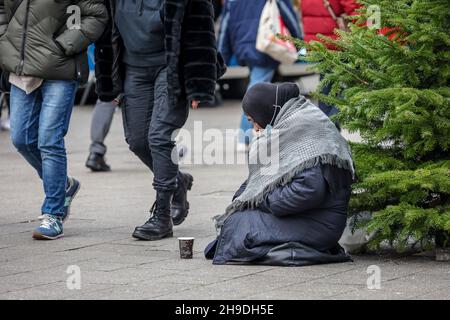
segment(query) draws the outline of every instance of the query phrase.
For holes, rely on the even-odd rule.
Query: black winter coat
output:
[[[297,174],[289,184],[276,189],[268,195],[263,203],[257,208],[236,212],[225,221],[218,239],[207,247],[205,253],[207,258],[213,258],[214,264],[224,264],[230,262],[239,262],[275,265],[306,265],[324,263],[349,261],[350,257],[343,252],[338,243],[346,225],[348,204],[351,191],[351,185],[352,181],[350,172],[327,165],[319,165]],[[236,194],[236,198],[245,188],[245,183]]]
[[[172,105],[185,105],[186,100],[190,101],[195,100],[202,102],[213,102],[217,80],[225,73],[226,67],[221,56],[217,51],[214,27],[214,12],[211,0],[165,0],[164,9],[165,44],[168,70],[168,90]],[[101,39],[97,42],[95,55],[96,61],[97,93],[102,101],[111,101],[123,92],[124,70],[122,60],[122,56],[124,49],[122,39],[113,19],[115,12],[115,0],[105,1],[109,8],[110,24]]]

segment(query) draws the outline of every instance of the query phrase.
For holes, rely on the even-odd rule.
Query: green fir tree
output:
[[[309,52],[305,60],[314,64],[318,71],[325,76],[316,95],[321,101],[337,106],[340,112],[336,117],[344,128],[361,134],[364,143],[352,144],[358,178],[350,203],[350,215],[369,210],[373,215],[370,221],[358,226],[377,233],[369,245],[374,249],[387,240],[401,251],[413,241],[428,246],[439,238],[439,245],[449,246],[450,222],[450,0],[359,0],[362,6],[354,20],[350,32],[336,31],[339,37],[336,41],[320,35],[321,42],[305,43],[299,40],[293,40],[298,47],[306,47]],[[321,88],[328,84],[332,85],[331,95],[326,96],[319,93]],[[381,19],[377,21],[377,9]]]

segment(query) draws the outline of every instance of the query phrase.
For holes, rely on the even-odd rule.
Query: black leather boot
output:
[[[186,218],[188,214],[189,210],[189,203],[187,200],[187,194],[188,190],[191,190],[193,182],[193,178],[190,174],[184,173],[179,172],[178,177],[178,187],[174,194],[171,207],[171,214],[174,225],[180,225]]]
[[[156,200],[152,207],[151,212],[151,216],[149,220],[143,225],[136,228],[133,234],[133,237],[142,240],[152,241],[159,240],[164,238],[173,236],[173,225],[171,216],[170,211],[170,207],[173,191],[166,192],[158,191],[157,194]]]
[[[104,155],[99,154],[95,153],[90,153],[90,154],[86,162],[86,167],[90,169],[94,172],[105,172],[112,171],[110,167],[105,161]]]

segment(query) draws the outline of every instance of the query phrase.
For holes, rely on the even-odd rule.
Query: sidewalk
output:
[[[7,132],[0,133],[0,299],[450,299],[450,264],[434,262],[433,258],[422,256],[398,258],[371,256],[355,256],[352,263],[293,268],[284,268],[265,266],[215,266],[203,258],[202,249],[216,236],[211,217],[222,212],[229,202],[234,191],[246,177],[246,166],[200,165],[183,168],[195,176],[194,186],[189,195],[191,210],[186,222],[175,229],[175,237],[156,242],[139,242],[131,239],[131,232],[148,218],[148,210],[153,202],[152,177],[147,170],[128,149],[124,140],[120,114],[117,113],[107,144],[109,148],[108,160],[114,171],[104,174],[93,174],[84,167],[88,148],[91,107],[75,108],[67,145],[69,153],[70,174],[81,180],[82,188],[73,205],[71,218],[66,225],[64,238],[50,242],[33,241],[31,237],[43,195],[38,177],[12,147]],[[203,120],[203,128],[236,129],[240,117],[239,104],[228,101],[225,106],[213,109],[202,109],[192,111],[186,129],[192,129],[196,120]],[[179,260],[178,236],[195,236],[195,255],[193,260]],[[367,286],[367,268],[373,264],[381,268],[381,289],[369,290]],[[69,290],[66,283],[70,275],[66,272],[69,266],[79,267],[81,272],[81,290]]]

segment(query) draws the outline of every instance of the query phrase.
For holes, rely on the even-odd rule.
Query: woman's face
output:
[[[260,126],[260,125],[255,122],[251,116],[247,116],[248,121],[252,123],[253,125],[254,130],[257,132],[263,131],[265,129]]]

